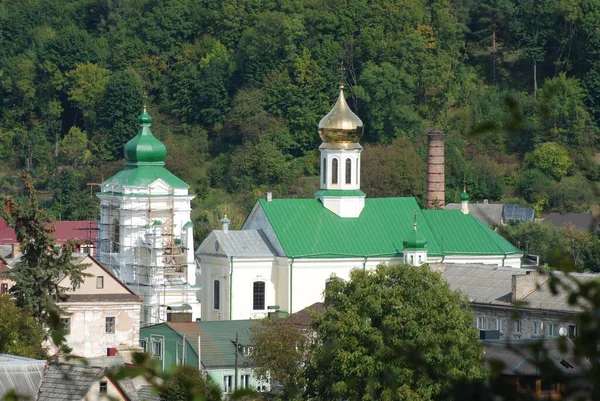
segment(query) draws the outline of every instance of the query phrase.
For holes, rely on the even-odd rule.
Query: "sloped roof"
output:
[[[203,242],[199,248],[202,249],[211,244],[216,240],[219,244],[222,253],[228,257],[273,257],[275,252],[272,250],[267,238],[262,231],[254,230],[229,231],[226,233],[220,230],[214,230]]]
[[[126,365],[122,357],[117,355],[118,356],[105,356],[99,357],[87,358],[87,362],[89,366],[102,367],[102,368],[113,369],[122,368]],[[121,390],[125,392],[128,397],[131,401],[141,401],[132,379],[129,377],[125,377],[117,381],[117,383]]]
[[[130,186],[146,187],[158,180],[162,180],[163,181],[172,188],[183,189],[189,188],[189,185],[162,166],[158,165],[142,165],[138,166],[134,165],[128,165],[100,185],[104,186],[115,180],[122,186]]]
[[[524,275],[534,270],[526,269],[518,269],[485,265],[453,264],[430,264],[432,270],[440,271],[443,279],[449,284],[452,289],[462,292],[471,302],[475,303],[502,306],[512,306],[512,275]],[[525,302],[524,308],[576,313],[582,311],[579,307],[570,305],[568,301],[568,294],[563,291],[553,295],[547,277],[539,287],[520,300]],[[569,274],[572,278],[580,281],[599,280],[600,275],[586,274]]]
[[[583,230],[591,232],[595,231],[594,219],[591,213],[568,213],[562,214],[553,212],[548,215],[543,221],[544,222],[549,223],[559,228],[563,226],[574,225],[576,230]]]
[[[46,363],[46,360],[39,360],[11,355],[5,354],[0,354],[0,399],[3,399],[6,394],[9,390],[14,389],[19,396],[34,398],[38,391]]]
[[[59,364],[49,364],[45,372],[38,394],[37,401],[81,401],[86,395],[93,384],[104,376],[105,368],[79,365]]]
[[[239,333],[239,341],[240,345],[246,345],[250,344],[250,337],[249,328],[256,320],[233,320],[231,321],[206,321],[187,323],[168,323],[169,326],[182,335],[185,334],[186,338],[195,350],[198,351],[198,335],[200,335],[201,341],[201,362],[206,368],[233,367],[235,364],[235,345],[236,333]],[[244,358],[240,353],[239,358],[239,364],[243,363]]]
[[[137,390],[140,398],[143,401],[160,401],[160,397],[157,391],[153,386],[149,385],[143,385]]]
[[[483,204],[469,203],[468,207],[469,209],[469,213],[489,227],[494,228],[499,226],[502,224],[503,208],[504,204]],[[448,203],[445,208],[447,210],[461,210],[461,203]]]
[[[290,325],[301,329],[305,329],[310,327],[312,322],[312,314],[314,313],[325,312],[325,308],[323,302],[317,302],[297,312],[292,314],[286,318],[278,320],[281,324]]]
[[[58,221],[54,222],[54,230],[51,235],[57,243],[62,244],[69,240],[77,241],[78,240],[88,242],[97,240],[98,236],[98,225],[96,220],[82,220],[80,221]],[[7,221],[0,217],[0,243],[5,244],[13,244],[18,242],[15,231],[12,227],[9,226]],[[51,227],[48,224],[46,228]]]
[[[270,203],[262,198],[259,202],[285,252],[288,257],[323,258],[376,256],[401,256],[403,247],[402,240],[413,230],[413,212],[417,211],[418,231],[428,240],[428,253],[433,256],[441,256],[445,254],[470,254],[485,255],[522,254],[522,252],[472,216],[463,214],[456,210],[421,210],[414,198],[387,198],[365,199],[365,206],[359,218],[342,218],[322,206],[317,199],[273,199]]]
[[[486,340],[481,342],[484,347],[484,359],[488,361],[501,361],[503,364],[502,374],[507,375],[530,376],[540,376],[539,366],[536,362],[537,358],[533,347],[535,343],[541,343],[543,348],[548,351],[548,357],[557,370],[557,373],[566,376],[582,376],[590,369],[590,365],[586,360],[578,358],[574,355],[574,344],[567,338],[567,348],[566,352],[561,352],[558,339],[527,339],[523,340]]]

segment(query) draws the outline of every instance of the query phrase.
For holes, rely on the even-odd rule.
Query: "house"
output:
[[[3,400],[9,391],[14,390],[19,397],[23,399],[30,399],[35,397],[38,391],[42,378],[43,373],[47,362],[44,360],[40,360],[5,354],[0,354],[0,399]]]
[[[107,368],[82,364],[52,363],[46,367],[36,399],[38,401],[82,401],[104,399],[108,399],[120,401],[139,401],[140,399],[136,392],[127,392],[118,381],[111,378],[107,373]]]
[[[75,245],[74,252],[83,253],[88,253],[92,255],[96,255],[96,246],[98,235],[98,223],[94,220],[84,220],[80,221],[57,221],[53,223],[54,230],[51,234],[56,244],[61,246],[67,243],[67,241],[73,241]],[[8,260],[15,259],[20,252],[20,246],[14,229],[8,225],[7,221],[0,217],[0,243],[3,247],[1,256]]]
[[[152,357],[160,360],[163,369],[167,371],[178,365],[185,365],[198,368],[206,372],[217,384],[221,385],[223,393],[229,393],[234,390],[236,383],[236,358],[238,363],[237,374],[237,382],[238,388],[252,388],[260,390],[267,390],[267,383],[257,381],[252,372],[252,368],[247,365],[246,357],[251,352],[249,327],[255,321],[249,320],[239,320],[235,321],[205,321],[182,323],[162,323],[142,328],[140,334],[140,342],[142,346]],[[236,341],[238,345],[236,357]]]
[[[70,296],[67,301],[58,303],[59,307],[63,309],[64,313],[61,319],[65,329],[67,345],[72,348],[72,354],[84,357],[106,356],[113,349],[122,349],[137,348],[139,344],[140,317],[142,300],[92,256],[79,254],[74,259],[75,264],[87,266],[84,272],[88,275],[76,290],[69,289],[66,293]],[[64,277],[57,284],[63,287],[70,288],[70,281],[68,277]]]
[[[577,391],[584,390],[581,379],[589,373],[591,366],[588,360],[575,356],[574,347],[571,341],[566,341],[566,350],[561,350],[561,345],[557,339],[547,339],[533,340],[529,339],[512,341],[498,340],[485,340],[481,342],[484,348],[484,360],[493,363],[501,362],[502,366],[500,381],[508,389],[512,388],[518,394],[530,397],[525,399],[559,400],[564,399],[564,392],[574,390],[568,385],[577,384]],[[541,353],[535,350],[542,348],[546,353]]]
[[[430,268],[441,273],[442,278],[455,290],[459,291],[469,298],[474,316],[474,325],[481,330],[498,330],[500,339],[556,338],[563,335],[573,339],[577,334],[576,319],[581,310],[568,302],[568,294],[563,291],[554,295],[550,287],[550,274],[538,270],[524,269],[516,270],[508,268],[479,265],[439,264],[431,264]],[[581,281],[596,280],[600,279],[599,274],[578,274],[572,273],[571,278]]]
[[[9,269],[7,265],[4,260],[0,257],[0,294],[4,294],[8,293],[8,291],[15,283],[6,276],[6,271],[7,273]]]
[[[591,213],[567,213],[563,214],[552,212],[542,221],[545,223],[549,223],[558,228],[574,225],[575,230],[581,230],[596,233],[598,230],[597,224]]]
[[[191,220],[191,202],[194,197],[189,191],[189,185],[164,168],[167,151],[165,145],[154,137],[150,129],[152,119],[145,109],[138,119],[140,127],[137,134],[124,146],[125,168],[103,182],[97,195],[100,201],[99,241],[98,260],[143,300],[141,319],[142,325],[167,321],[168,307],[189,306],[194,319],[200,317],[200,306],[196,297],[195,277],[196,273],[193,238],[193,224]]]
[[[514,204],[496,204],[488,203],[486,199],[483,203],[470,203],[468,206],[468,213],[471,214],[484,224],[493,229],[497,228],[503,225],[511,222],[526,221],[534,221],[535,215],[534,209]],[[463,203],[448,203],[445,208],[447,210],[463,210]]]
[[[222,229],[211,232],[196,251],[200,269],[202,320],[256,319],[266,316],[270,307],[278,306],[282,311],[294,313],[322,299],[323,291],[332,274],[346,280],[353,268],[374,269],[379,263],[399,264],[403,262],[419,265],[426,263],[476,263],[521,268],[523,253],[471,214],[458,210],[439,210],[444,196],[444,135],[438,132],[429,132],[428,184],[427,202],[431,209],[422,210],[413,197],[372,199],[360,190],[361,148],[359,142],[363,128],[362,122],[348,107],[341,88],[337,103],[319,124],[319,134],[323,142],[319,148],[321,154],[320,187],[312,199],[274,199],[271,193],[257,202],[240,230],[229,230],[229,219],[223,218]],[[466,191],[462,196],[468,204]]]

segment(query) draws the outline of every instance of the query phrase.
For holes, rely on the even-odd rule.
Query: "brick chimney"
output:
[[[427,170],[427,190],[426,205],[428,209],[439,209],[445,207],[445,188],[444,145],[444,133],[432,130],[428,134],[428,147]]]
[[[520,300],[532,293],[548,279],[544,274],[537,271],[528,271],[524,274],[518,274],[512,275],[512,291],[511,298],[512,302]]]

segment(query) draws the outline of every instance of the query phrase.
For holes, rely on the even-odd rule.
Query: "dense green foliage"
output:
[[[221,388],[206,374],[197,369],[186,366],[180,366],[174,375],[165,380],[159,389],[159,396],[161,401],[221,401],[222,397]]]
[[[42,347],[42,342],[44,338],[44,329],[38,324],[30,313],[17,307],[9,296],[5,294],[0,294],[0,309],[2,312],[2,319],[0,319],[0,354],[9,354],[38,359],[42,359],[47,356],[45,351]]]
[[[383,264],[372,271],[360,269],[353,270],[349,282],[334,278],[325,291],[325,313],[317,319],[315,325],[318,342],[307,370],[308,396],[318,400],[433,400],[460,381],[481,379],[482,375],[480,363],[481,349],[467,299],[451,289],[438,273],[434,273],[426,266],[418,267],[410,265],[390,266]]]
[[[58,2],[35,0],[4,0],[0,5],[0,190],[17,196],[23,192],[14,172],[27,169],[46,192],[43,200],[54,217],[76,219],[97,216],[97,200],[90,196],[88,184],[100,182],[122,167],[122,146],[137,131],[135,118],[145,102],[155,119],[153,130],[168,146],[167,166],[189,183],[198,197],[193,208],[198,238],[215,226],[215,214],[245,215],[257,196],[267,188],[278,196],[310,196],[318,184],[317,123],[334,102],[338,83],[347,85],[350,105],[367,125],[363,142],[373,146],[362,173],[382,178],[380,182],[365,180],[369,196],[414,194],[422,203],[424,191],[424,133],[432,126],[447,133],[447,200],[457,202],[464,178],[473,200],[521,200],[540,210],[586,210],[597,201],[598,122],[600,111],[600,0],[498,0],[487,2],[470,0],[336,1],[296,0],[277,2],[262,0],[73,0]],[[386,169],[397,160],[385,146],[402,147],[401,168]],[[582,194],[572,194],[574,187],[585,188]],[[232,220],[234,229],[243,221]]]

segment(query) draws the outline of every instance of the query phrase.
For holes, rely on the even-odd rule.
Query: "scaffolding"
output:
[[[143,299],[142,325],[159,322],[167,321],[167,297],[181,299],[181,304],[187,303],[188,291],[190,287],[186,277],[188,268],[187,257],[188,251],[187,234],[182,225],[180,233],[175,232],[175,197],[172,189],[166,194],[153,195],[161,199],[160,204],[153,205],[153,196],[149,188],[147,196],[139,196],[135,204],[128,203],[130,206],[110,204],[101,206],[103,215],[99,224],[100,231],[105,234],[98,241],[98,254],[102,262],[106,266],[125,284]]]

